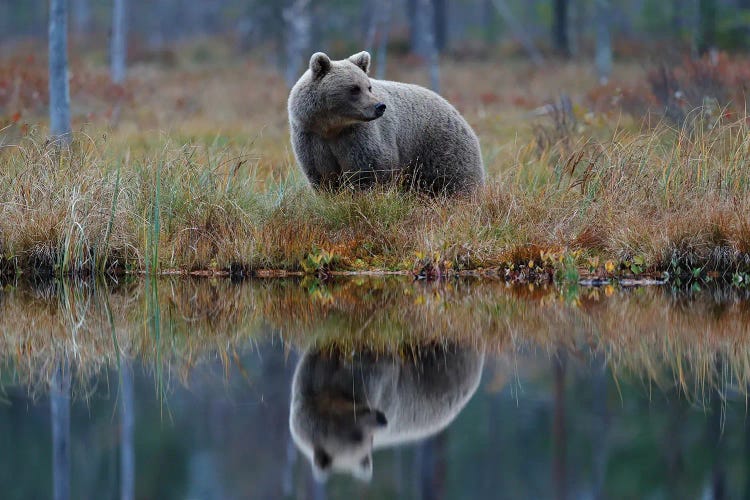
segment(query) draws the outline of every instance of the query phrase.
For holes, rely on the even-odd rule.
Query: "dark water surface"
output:
[[[746,292],[717,289],[687,292],[659,289],[509,287],[499,282],[418,283],[399,279],[354,279],[323,283],[308,280],[232,282],[182,279],[125,283],[66,283],[8,286],[0,291],[0,497],[12,499],[396,498],[750,498],[750,422],[746,417],[746,395],[750,374],[750,297]]]

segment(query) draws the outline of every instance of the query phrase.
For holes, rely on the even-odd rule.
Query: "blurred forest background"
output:
[[[123,87],[129,68],[156,68],[168,71],[191,65],[234,66],[249,60],[260,61],[291,86],[300,75],[311,52],[326,51],[339,58],[363,49],[374,54],[373,77],[398,79],[399,69],[425,67],[427,77],[407,77],[442,93],[440,64],[491,61],[490,70],[513,61],[531,64],[531,72],[548,69],[553,62],[572,61],[579,64],[578,81],[606,84],[612,76],[613,62],[673,66],[683,59],[706,57],[712,67],[719,66],[721,52],[742,52],[750,47],[750,0],[532,0],[157,0],[4,0],[0,6],[0,126],[18,123],[23,115],[42,115],[48,103],[44,43],[49,34],[66,33],[70,40],[50,38],[50,50],[55,46],[72,58],[71,93],[85,94],[73,104],[73,118],[87,123],[103,112],[112,124],[120,122],[122,107],[137,89]],[[690,106],[703,106],[706,97],[717,98],[720,108],[737,96],[738,84],[744,95],[747,68],[717,76],[712,68],[689,67],[686,71],[700,88],[690,93],[678,73],[664,71],[648,76],[645,88],[629,89],[637,116],[654,101],[674,123],[685,119],[686,110],[679,101],[688,99]],[[543,95],[512,98],[532,109],[542,100],[589,86],[565,88],[560,80],[553,80]],[[497,81],[493,89],[471,88],[486,101],[498,100]],[[49,99],[55,103],[55,88],[63,101],[68,91],[55,81],[53,73]],[[112,105],[104,111],[86,103],[95,96]],[[62,130],[55,131],[56,117],[52,115],[53,135],[66,134],[67,116],[61,116]],[[175,107],[190,107],[190,98],[176,97]],[[109,67],[111,87],[102,73],[94,75],[96,69]],[[389,59],[399,60],[396,72],[386,70]],[[55,23],[65,23],[65,29],[54,31]],[[49,68],[60,67],[52,58]]]
[[[729,50],[746,49],[750,43],[750,1],[742,0],[435,0],[117,0],[125,5],[131,60],[152,57],[176,43],[199,37],[222,37],[239,53],[265,47],[272,58],[282,67],[288,54],[287,45],[294,41],[305,53],[320,49],[346,52],[363,48],[373,49],[384,37],[395,53],[411,52],[424,54],[427,50],[420,32],[433,29],[437,50],[460,55],[483,55],[489,47],[504,46],[504,51],[522,50],[533,51],[532,45],[543,53],[553,50],[559,54],[584,57],[593,51],[598,31],[608,30],[615,42],[615,52],[625,57],[646,52],[656,44],[703,51],[711,47]],[[48,0],[4,0],[0,6],[0,36],[5,50],[12,50],[14,40],[46,37],[48,21]],[[69,0],[71,34],[85,47],[86,42],[106,40],[112,32],[113,2],[106,0]],[[290,35],[301,34],[305,40],[290,40]]]

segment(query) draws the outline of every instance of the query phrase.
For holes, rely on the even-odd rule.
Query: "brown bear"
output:
[[[351,356],[323,347],[306,352],[297,365],[292,384],[289,425],[294,442],[311,463],[315,477],[324,481],[332,471],[344,471],[361,480],[369,480],[372,475],[372,453],[374,449],[394,446],[424,439],[441,431],[454,420],[474,394],[480,382],[484,361],[484,348],[449,344],[428,344],[417,346],[414,358],[364,351]]]
[[[484,171],[478,138],[470,126],[454,107],[437,94],[420,86],[368,78],[370,53],[361,52],[344,60],[332,61],[325,53],[316,53],[310,58],[309,68],[292,88],[288,102],[292,146],[298,163],[311,184],[317,189],[364,188],[378,184],[396,182],[407,188],[434,195],[469,194],[484,183]]]

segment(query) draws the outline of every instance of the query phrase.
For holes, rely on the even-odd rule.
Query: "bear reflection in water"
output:
[[[295,443],[311,462],[316,480],[325,480],[331,471],[349,472],[353,476],[366,481],[372,477],[372,450],[422,439],[437,433],[449,425],[473,395],[479,385],[484,359],[483,349],[450,345],[428,345],[414,348],[411,355],[399,356],[362,351],[347,356],[320,349],[307,351],[297,365],[292,385],[290,416],[290,430]]]

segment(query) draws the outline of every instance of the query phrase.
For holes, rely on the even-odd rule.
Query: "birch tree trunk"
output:
[[[76,33],[80,36],[89,34],[91,30],[91,8],[89,0],[73,0],[73,15]]]
[[[604,85],[608,82],[611,75],[612,67],[612,52],[609,26],[611,15],[610,0],[595,0],[596,45],[595,56],[595,65],[600,84]]]
[[[59,145],[68,145],[71,140],[71,129],[70,106],[67,51],[68,46],[67,33],[67,0],[50,0],[49,25],[49,95],[50,117],[50,135],[53,141]]]
[[[377,53],[376,70],[376,78],[381,80],[385,78],[387,62],[387,52],[390,33],[391,18],[392,14],[393,0],[383,0],[382,8],[383,10],[383,14],[381,23],[382,29],[380,35],[379,45]]]
[[[409,29],[409,34],[410,48],[413,53],[420,53],[419,46],[421,42],[420,40],[421,36],[419,32],[419,27],[418,2],[421,0],[406,0],[406,13]]]
[[[294,0],[292,4],[283,10],[283,16],[287,29],[285,45],[286,45],[286,58],[285,81],[290,89],[300,76],[299,71],[303,57],[305,52],[309,50],[311,25],[309,8],[310,0]]]
[[[482,0],[483,33],[486,45],[491,46],[495,44],[497,39],[497,30],[495,24],[495,9],[492,0]]]
[[[715,46],[716,25],[717,9],[716,0],[698,0],[698,25],[696,33],[696,48],[699,55],[703,55]]]
[[[448,38],[448,23],[447,0],[432,0],[432,9],[434,42],[438,52],[443,52],[447,46]]]
[[[555,47],[562,56],[567,57],[570,55],[570,49],[568,29],[568,0],[553,0],[553,23],[552,28],[553,42]]]
[[[493,4],[500,15],[506,24],[513,32],[514,37],[519,41],[529,56],[533,64],[537,66],[543,66],[544,59],[536,47],[533,41],[520,24],[507,4],[505,0],[493,0]]]
[[[420,12],[418,13],[419,29],[418,31],[422,37],[421,45],[425,48],[428,61],[430,80],[430,87],[435,93],[440,93],[440,77],[438,52],[435,40],[434,31],[434,12],[431,0],[420,0],[419,7]]]
[[[113,6],[111,47],[110,58],[110,70],[112,82],[118,85],[122,84],[125,80],[126,74],[127,41],[127,0],[114,0]]]
[[[683,0],[671,0],[671,23],[673,36],[680,40],[682,37],[684,21],[684,9]]]
[[[53,500],[68,500],[70,496],[70,404],[71,374],[67,364],[60,364],[55,368],[50,385],[50,410],[52,433],[53,475]]]
[[[374,45],[376,36],[378,29],[378,23],[379,17],[378,12],[378,8],[376,0],[363,0],[362,5],[363,5],[366,30],[366,34],[364,42],[364,49],[371,53]]]

